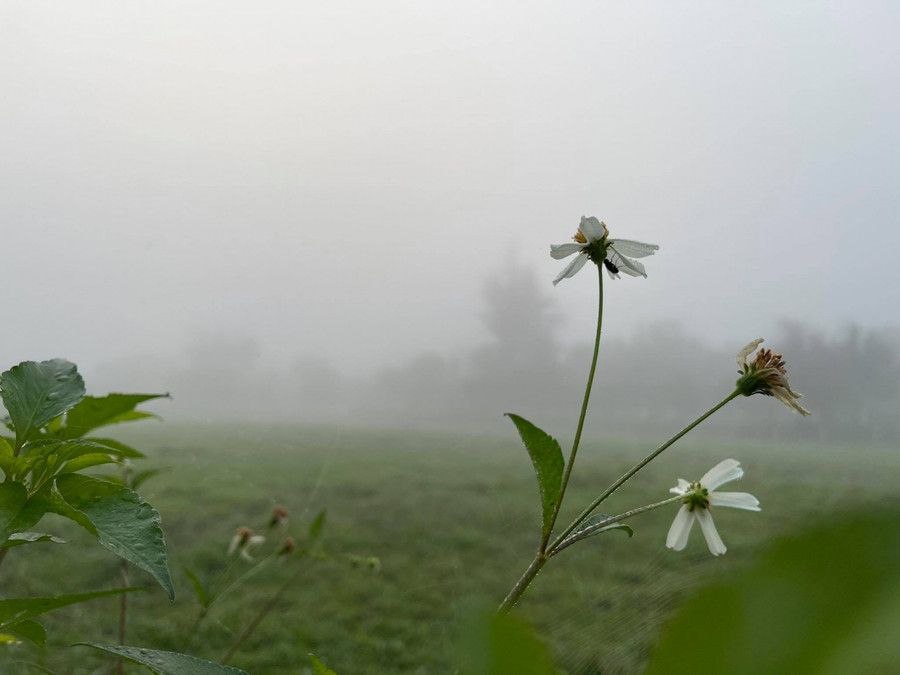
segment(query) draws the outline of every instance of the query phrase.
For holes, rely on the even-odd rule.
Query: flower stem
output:
[[[539,549],[533,561],[506,596],[499,608],[498,612],[508,612],[516,603],[549,559],[546,553],[548,542],[553,527],[558,517],[580,443],[587,411],[595,373],[602,331],[603,307],[603,285],[602,266],[598,265],[598,313],[593,354],[579,419],[568,462],[562,479],[559,496],[548,528],[542,537]]]
[[[548,539],[559,514],[580,443],[596,369],[599,348],[602,332],[603,306],[603,269],[601,265],[597,265],[598,277],[598,310],[595,339],[591,364],[582,404],[580,415],[568,462],[562,479],[559,496],[547,532],[542,539],[538,557],[546,552]]]
[[[230,660],[243,644],[253,633],[270,611],[274,608],[283,597],[289,588],[304,571],[304,567],[301,564],[298,569],[289,577],[279,589],[263,606],[252,621],[231,646],[221,661],[221,665],[227,665]]]
[[[572,535],[565,539],[549,553],[549,557],[553,557],[561,551],[575,543],[592,535],[603,528],[631,517],[684,499],[682,495],[679,495],[665,500],[631,510],[608,518],[592,525]]]
[[[665,450],[705,420],[735,398],[742,394],[736,390],[728,396],[699,417],[676,434],[638,463],[617,480],[599,496],[586,508],[581,513],[556,539],[549,547],[551,552],[555,552],[566,539],[585,519],[589,517],[599,505],[640,470]]]

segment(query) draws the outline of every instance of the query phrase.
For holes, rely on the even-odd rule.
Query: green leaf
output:
[[[5,549],[27,544],[47,542],[62,544],[68,543],[68,541],[49,534],[33,532],[21,532],[11,534],[8,540],[0,544],[0,549]]]
[[[93,643],[79,643],[80,646],[85,646],[104,651],[145,666],[158,675],[248,675],[245,671],[230,667],[220,665],[183,654],[132,647],[105,645]]]
[[[120,461],[107,454],[99,453],[89,453],[72,460],[65,464],[60,471],[63,473],[75,473],[94,466],[98,466],[113,463],[117,463]]]
[[[325,666],[319,658],[314,654],[311,653],[308,655],[313,667],[313,675],[337,675],[337,673]]]
[[[21,622],[31,618],[62,607],[85,602],[98,598],[143,590],[143,588],[120,588],[110,590],[43,598],[19,598],[0,600],[0,630],[10,630]]]
[[[15,531],[13,528],[16,520],[20,515],[28,500],[27,491],[26,487],[22,484],[17,482],[9,482],[5,483],[0,483],[0,543],[5,542],[11,533]]]
[[[614,530],[620,530],[625,532],[629,538],[633,537],[634,533],[631,527],[620,522],[616,522],[593,531],[584,538],[588,538],[602,533]],[[584,521],[574,530],[570,536],[576,535],[591,527],[609,519],[610,516],[603,514],[595,514]]]
[[[191,570],[185,567],[184,571],[192,583],[199,603],[203,607],[208,607],[210,602],[209,592],[199,577]]]
[[[493,606],[464,611],[466,616],[458,649],[458,660],[462,666],[458,672],[464,675],[556,675],[555,670],[546,647],[540,642],[532,628],[516,617],[506,613],[497,613]]]
[[[21,637],[41,647],[45,647],[47,636],[46,629],[39,623],[30,620],[26,620],[15,624],[9,631],[15,635]]]
[[[171,470],[171,467],[159,467],[161,468],[150,469],[139,472],[135,475],[131,482],[131,487],[136,490],[138,487],[148,480],[158,475]]]
[[[111,450],[110,454],[116,455],[122,458],[136,459],[145,458],[145,455],[132,447],[113,439],[91,437],[83,440],[86,442],[90,442],[107,447]]]
[[[557,441],[549,435],[523,418],[511,413],[506,414],[513,421],[531,458],[538,480],[542,505],[542,535],[544,539],[549,537],[552,526],[552,517],[559,499],[564,466],[564,461],[561,449]]]
[[[20,447],[23,443],[36,435],[42,427],[77,404],[84,397],[85,385],[75,365],[61,358],[38,363],[31,361],[23,362],[0,375],[0,395],[13,423],[16,433],[16,445]]]
[[[13,472],[16,458],[12,447],[5,438],[0,437],[0,468],[7,476]]]
[[[794,533],[775,542],[748,568],[742,567],[740,573],[701,590],[681,608],[665,628],[647,672],[653,674],[727,673],[731,675],[789,675],[799,673],[842,675],[849,673],[900,673],[900,535],[897,524],[900,513],[896,509],[836,517],[805,532]]]
[[[311,523],[308,534],[310,548],[316,544],[321,537],[326,518],[327,512],[324,508],[317,515],[315,519]]]
[[[174,599],[175,591],[167,565],[167,553],[158,512],[135,492],[123,486],[76,474],[64,474],[57,478],[56,484],[60,494],[67,504],[85,516],[94,527],[100,544],[117,555],[150,573],[160,584],[170,599]]]
[[[152,414],[133,410],[137,405],[146,401],[159,398],[168,397],[168,394],[122,394],[115,393],[102,397],[85,396],[78,405],[71,409],[66,417],[65,424],[57,433],[59,437],[67,439],[79,438],[94,429],[104,426],[142,419],[156,416]]]

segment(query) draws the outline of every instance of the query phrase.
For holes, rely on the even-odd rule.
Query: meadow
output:
[[[291,530],[302,537],[314,515],[327,508],[322,555],[304,562],[305,573],[230,663],[253,674],[292,675],[309,672],[306,654],[313,651],[341,675],[453,673],[458,619],[474,601],[498,604],[533,556],[540,522],[537,488],[530,462],[513,429],[504,437],[418,432],[253,425],[227,426],[143,423],[116,435],[148,454],[141,467],[170,467],[139,490],[161,512],[179,597],[172,605],[141,571],[132,571],[133,582],[152,588],[130,597],[128,644],[178,651],[198,610],[185,566],[209,579],[232,563],[225,553],[235,529],[243,525],[262,530],[274,505],[284,505],[291,513]],[[879,507],[900,501],[896,479],[900,458],[895,448],[818,446],[813,444],[720,442],[700,432],[667,451],[608,501],[604,512],[614,513],[666,498],[677,477],[695,479],[724,457],[740,459],[747,475],[735,489],[751,492],[762,501],[762,513],[719,510],[715,519],[729,552],[713,559],[697,531],[681,554],[665,549],[665,535],[677,508],[661,509],[633,519],[634,538],[613,532],[572,547],[548,565],[514,611],[537,627],[562,669],[572,674],[640,672],[666,618],[693,590],[748,563],[774,537],[798,532],[810,523],[852,507]],[[68,522],[49,517],[40,528],[71,540],[68,544],[24,546],[11,551],[2,568],[0,595],[7,597],[51,595],[118,586],[120,561]],[[111,657],[69,645],[81,641],[117,643],[119,599],[111,598],[62,609],[45,617],[50,638],[46,650],[19,644],[0,653],[0,673],[83,675],[115,672]],[[216,661],[292,570],[275,563],[212,611],[189,650],[196,655]],[[564,522],[653,446],[653,441],[588,439],[582,446],[562,517]],[[378,557],[380,570],[354,564],[353,556]],[[126,666],[126,672],[143,672],[139,666]]]

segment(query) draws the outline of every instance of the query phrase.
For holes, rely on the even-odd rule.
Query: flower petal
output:
[[[683,550],[687,543],[689,534],[695,520],[695,513],[691,511],[687,505],[682,505],[676,516],[668,533],[666,542],[666,546],[671,549],[678,551]]]
[[[579,229],[589,242],[599,241],[609,233],[604,224],[599,221],[596,217],[582,217]]]
[[[721,462],[708,471],[700,480],[701,485],[706,488],[711,492],[726,483],[739,479],[743,476],[743,470],[737,460],[731,459],[726,459]]]
[[[551,257],[555,259],[562,259],[580,251],[584,248],[584,244],[574,243],[564,243],[566,244],[555,245],[551,245]]]
[[[642,276],[646,278],[647,275],[643,264],[624,256],[610,243],[607,259],[622,272],[632,276]]]
[[[670,488],[669,492],[673,494],[684,495],[690,488],[690,482],[684,479],[680,478],[676,480],[678,483],[676,487]]]
[[[658,245],[644,243],[631,240],[616,239],[608,241],[621,255],[628,256],[635,258],[640,258],[652,255],[659,249]]]
[[[720,506],[740,509],[752,511],[760,511],[759,500],[751,494],[742,492],[711,492],[709,495],[709,503],[713,506]]]
[[[572,276],[578,272],[586,263],[589,259],[588,253],[582,252],[572,260],[554,280],[552,285],[557,285],[561,280]]]
[[[736,356],[736,361],[739,368],[743,369],[747,361],[747,357],[765,340],[761,338],[749,343],[740,350]]]
[[[723,554],[727,551],[727,549],[718,533],[711,515],[709,511],[705,509],[696,509],[696,516],[699,521],[710,552],[715,556]]]

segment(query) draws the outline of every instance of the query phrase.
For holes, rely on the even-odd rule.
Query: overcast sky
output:
[[[893,2],[386,2],[0,2],[0,224],[2,228],[3,364],[62,355],[89,368],[134,355],[183,353],[187,344],[215,336],[253,337],[266,363],[317,354],[347,369],[369,369],[424,351],[447,353],[483,340],[481,289],[513,259],[540,273],[573,341],[591,339],[596,287],[591,270],[551,287],[562,263],[549,259],[549,244],[568,241],[583,214],[605,219],[613,236],[658,243],[659,255],[647,260],[648,280],[625,278],[607,286],[607,331],[623,337],[659,319],[681,318],[698,334],[734,346],[770,333],[785,316],[827,329],[852,321],[871,327],[900,324],[900,4]]]

